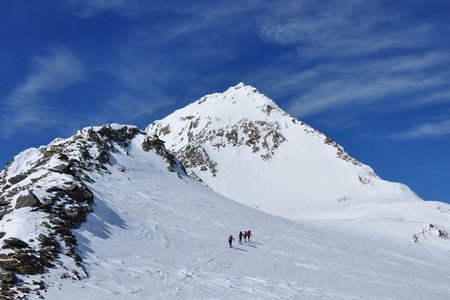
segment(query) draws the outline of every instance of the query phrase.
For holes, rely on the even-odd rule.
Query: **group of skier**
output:
[[[238,243],[241,244],[242,244],[242,238],[244,238],[244,242],[247,243],[247,239],[250,243],[250,238],[252,235],[252,234],[251,230],[247,230],[243,232],[241,231],[240,230]],[[233,237],[231,233],[228,238],[229,247],[231,248],[232,247],[232,243],[235,239]]]

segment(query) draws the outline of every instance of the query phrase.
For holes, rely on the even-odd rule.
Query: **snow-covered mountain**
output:
[[[224,107],[221,94],[216,94],[191,105],[192,113],[163,126],[154,125],[162,138],[189,124],[180,136],[197,141],[192,151],[175,151],[197,178],[188,177],[185,168],[158,137],[134,127],[115,124],[83,129],[68,139],[57,139],[48,145],[22,152],[0,173],[0,279],[2,283],[2,299],[30,298],[65,299],[387,299],[446,299],[450,298],[448,257],[450,242],[445,237],[450,228],[450,206],[443,203],[422,201],[404,186],[383,181],[368,167],[349,157],[343,149],[321,134],[284,113],[271,101],[246,86],[239,85],[225,93],[243,92],[250,98],[240,98],[244,111],[234,110],[233,101]],[[283,182],[301,184],[295,178],[313,182],[301,168],[311,167],[310,176],[332,181],[333,174],[337,176],[329,185],[316,184],[331,200],[309,186],[311,198],[289,198]],[[266,185],[279,190],[279,197],[254,203],[224,196],[219,187],[234,188],[248,196],[261,190],[270,193]],[[228,248],[227,238],[230,233],[237,239],[239,231],[251,229],[254,234],[250,242]],[[265,211],[275,207],[275,199],[281,209],[272,213],[294,218],[289,219],[269,214],[253,207],[260,204]],[[216,113],[208,103],[216,97],[218,101]],[[292,215],[282,208],[283,204],[293,209]],[[316,160],[309,162],[295,151]],[[291,162],[292,167],[283,163],[283,159]],[[201,127],[214,129],[200,132]],[[242,136],[254,136],[250,141]],[[245,190],[239,179],[248,186]],[[209,187],[199,181],[200,177]]]
[[[85,222],[89,213],[102,207],[104,199],[97,201],[99,195],[93,192],[107,174],[111,174],[111,168],[126,173],[128,168],[117,163],[113,154],[133,155],[136,151],[151,164],[155,159],[158,170],[166,168],[181,177],[185,174],[184,168],[164,147],[162,141],[151,137],[133,126],[114,125],[86,128],[67,139],[57,139],[48,145],[29,149],[19,154],[0,174],[0,234],[2,249],[0,255],[0,267],[3,271],[0,275],[3,283],[2,296],[14,298],[18,296],[16,292],[40,296],[40,292],[48,282],[42,281],[40,275],[57,266],[59,276],[76,280],[88,277],[77,248],[78,241],[74,234],[73,229]],[[129,188],[131,193],[133,187],[126,185],[125,189]],[[98,227],[95,232],[100,233],[102,229]],[[99,183],[96,178],[101,178]]]
[[[370,167],[353,158],[339,145],[325,135],[286,113],[271,100],[250,86],[241,83],[221,93],[217,93],[205,96],[161,120],[153,122],[146,130],[150,134],[155,134],[165,141],[166,146],[179,158],[191,174],[219,193],[247,205],[277,215],[295,219],[304,218],[346,218],[358,216],[379,215],[377,211],[381,206],[392,205],[415,205],[422,200],[405,185],[381,180]]]

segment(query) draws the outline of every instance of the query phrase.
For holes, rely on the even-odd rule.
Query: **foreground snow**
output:
[[[143,152],[137,140],[130,146],[129,157],[123,153],[113,154],[111,174],[90,174],[95,183],[89,185],[95,196],[95,211],[76,232],[80,252],[90,278],[77,281],[59,278],[65,271],[52,268],[44,280],[52,284],[45,295],[47,299],[304,299],[316,298],[337,299],[450,299],[449,241],[437,237],[435,232],[425,233],[418,243],[412,243],[411,231],[427,228],[428,223],[389,218],[368,218],[343,221],[293,221],[266,214],[223,197],[192,179],[167,170],[166,163],[156,154]],[[251,229],[254,234],[252,242],[228,248],[227,237],[230,232],[237,238],[238,231]],[[440,208],[442,217],[448,221],[449,213],[446,206]]]

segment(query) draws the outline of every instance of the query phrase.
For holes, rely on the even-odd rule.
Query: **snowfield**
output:
[[[122,153],[112,154],[115,162],[109,175],[92,175],[95,182],[89,185],[95,195],[95,211],[76,232],[80,250],[89,277],[78,282],[59,278],[58,269],[53,269],[46,276],[51,284],[45,297],[49,299],[314,299],[448,299],[450,295],[450,267],[448,263],[450,246],[448,240],[438,238],[435,232],[428,234],[417,243],[413,243],[409,221],[380,219],[337,221],[294,221],[270,215],[225,198],[190,178],[167,170],[167,165],[160,157],[152,153],[144,153],[139,145],[141,141],[134,141],[128,156]],[[251,242],[229,248],[227,244],[228,233],[232,233],[237,240],[239,230],[252,229],[254,235]],[[416,224],[417,229],[427,224]],[[125,172],[119,171],[120,167],[125,167]],[[440,214],[449,216],[449,211]]]
[[[450,299],[450,240],[438,235],[450,232],[450,205],[439,202],[423,201],[405,185],[384,181],[368,166],[349,156],[343,148],[324,135],[284,112],[272,101],[251,87],[240,84],[223,93],[208,95],[162,120],[154,122],[144,132],[135,127],[115,124],[86,128],[68,139],[57,139],[48,145],[22,152],[0,174],[0,275],[3,298],[58,299],[374,299]],[[239,231],[249,230],[254,234],[250,242],[237,244]],[[228,246],[227,238],[231,233],[236,240],[232,248]]]

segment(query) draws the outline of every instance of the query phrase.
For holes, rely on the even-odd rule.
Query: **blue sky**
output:
[[[0,1],[0,163],[3,167],[19,151],[48,143],[56,137],[69,137],[79,128],[113,122],[137,125],[141,128],[208,93],[219,92],[242,81],[255,87],[278,103],[283,109],[333,138],[353,156],[373,167],[382,178],[407,184],[423,198],[450,202],[450,23],[450,1],[401,1],[194,1],[93,0],[29,1]]]

